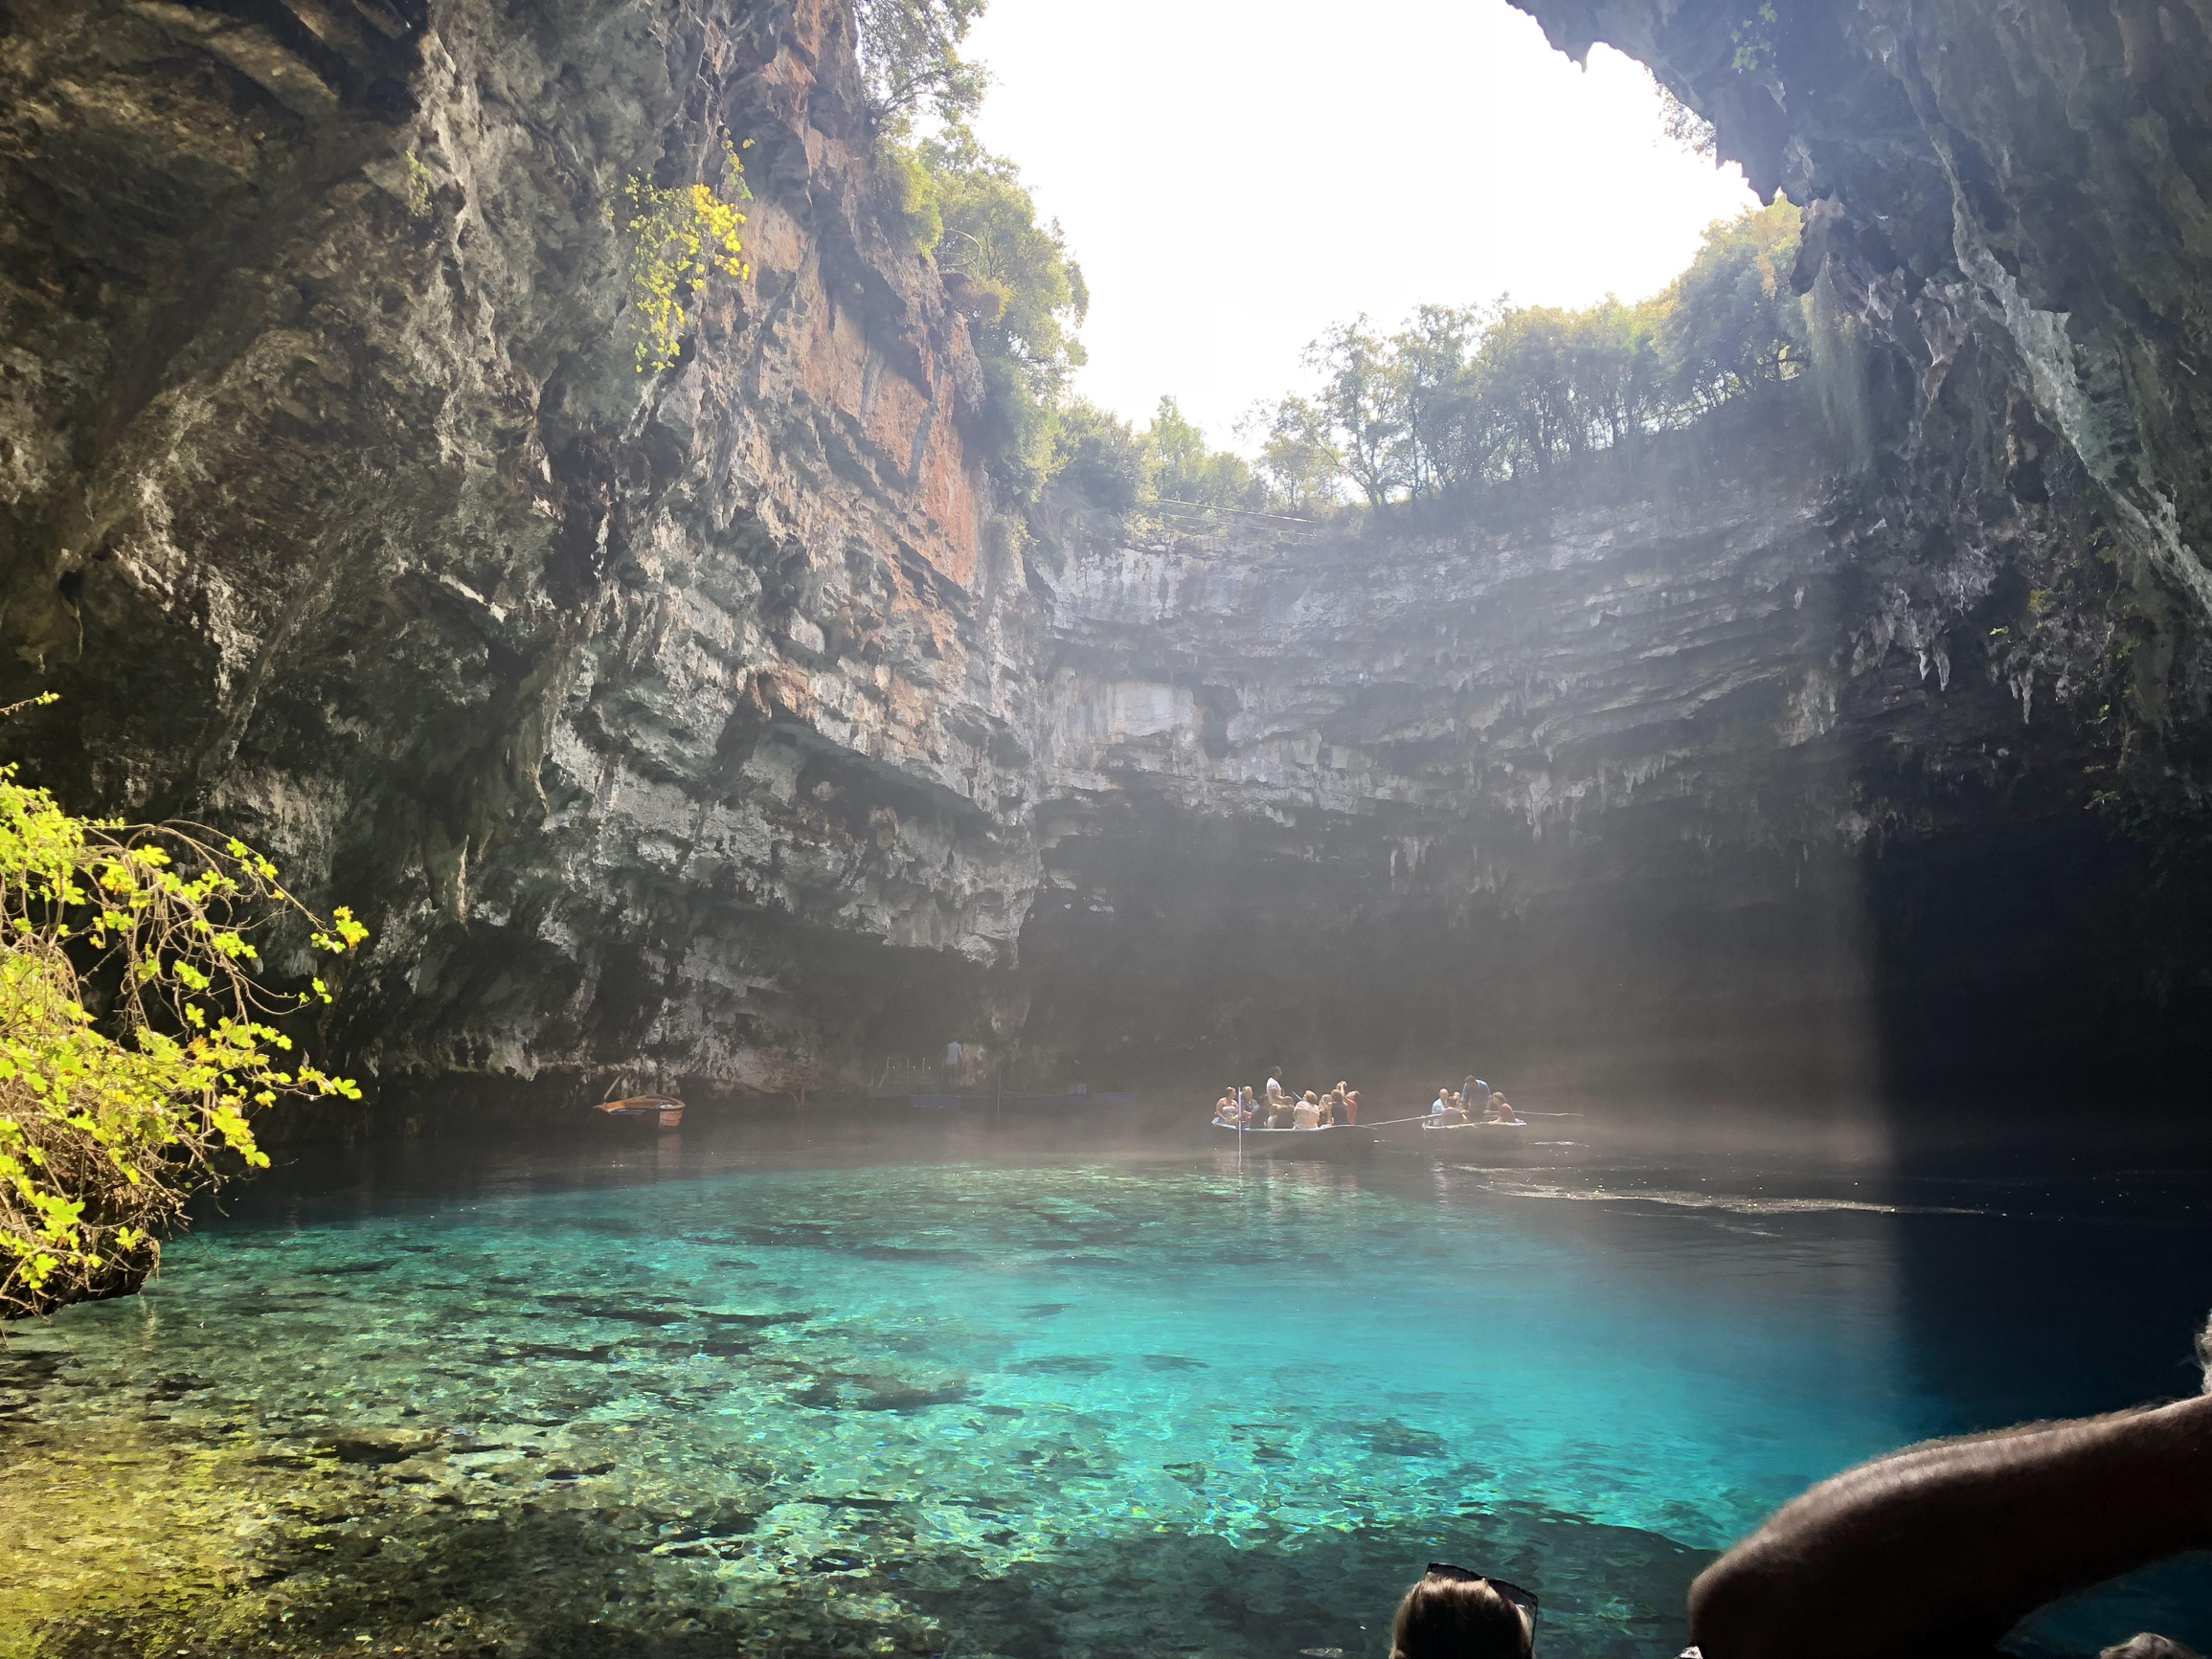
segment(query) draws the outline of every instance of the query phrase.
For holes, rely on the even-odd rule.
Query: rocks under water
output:
[[[1155,1146],[1132,1162],[934,1162],[930,1139],[875,1155],[692,1136],[667,1168],[597,1169],[579,1185],[526,1154],[390,1159],[325,1193],[280,1175],[237,1217],[176,1245],[148,1291],[14,1331],[0,1359],[0,1651],[46,1658],[458,1652],[520,1655],[893,1652],[1101,1658],[1160,1648],[1244,1659],[1329,1648],[1370,1654],[1392,1598],[1429,1558],[1490,1567],[1543,1594],[1546,1651],[1624,1659],[1679,1651],[1686,1583],[1711,1553],[1809,1480],[1904,1439],[2118,1403],[2166,1380],[2198,1309],[2195,1189],[2147,1193],[2096,1226],[2053,1225],[2093,1195],[1997,1180],[1911,1187],[1770,1167],[1685,1173],[1610,1159],[1504,1174],[1412,1156],[1361,1170],[1256,1168]],[[2205,1590],[2201,1563],[2066,1613],[2046,1636],[2192,1628]],[[2098,1319],[2022,1316],[2094,1294]]]

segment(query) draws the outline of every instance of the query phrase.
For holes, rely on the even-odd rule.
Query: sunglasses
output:
[[[1532,1625],[1540,1614],[1539,1598],[1533,1593],[1502,1580],[1450,1564],[1431,1562],[1426,1569],[1429,1576],[1451,1581],[1486,1582],[1497,1592],[1510,1602],[1525,1610]]]

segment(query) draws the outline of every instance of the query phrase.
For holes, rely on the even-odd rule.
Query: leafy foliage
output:
[[[1040,224],[1033,200],[1011,163],[983,151],[967,133],[955,128],[913,152],[929,186],[926,204],[901,206],[910,225],[932,214],[942,229],[935,250],[953,304],[965,315],[983,370],[993,424],[989,452],[1002,475],[1019,490],[1029,491],[1050,472],[1055,422],[1068,376],[1086,360],[1076,333],[1089,306],[1089,291],[1056,221]]]
[[[1449,496],[1496,481],[1538,476],[1597,450],[1628,446],[1760,385],[1794,376],[1808,362],[1803,305],[1789,285],[1800,230],[1797,209],[1779,201],[1709,227],[1693,264],[1663,294],[1633,305],[1612,298],[1582,310],[1540,306],[1421,307],[1399,332],[1383,336],[1366,318],[1329,330],[1307,353],[1319,390],[1280,399],[1268,417],[1258,469],[1278,503],[1308,510],[1348,492],[1372,506]]]
[[[1678,395],[1701,410],[1756,384],[1786,376],[1804,359],[1808,340],[1803,310],[1790,284],[1800,235],[1799,214],[1784,198],[1772,206],[1709,226],[1696,258],[1673,287],[1660,327]]]
[[[737,229],[747,221],[735,203],[752,199],[737,148],[725,136],[722,146],[727,165],[725,188],[734,190],[735,200],[728,199],[705,183],[662,189],[643,173],[631,175],[623,190],[632,211],[623,227],[628,239],[628,272],[637,370],[642,374],[671,368],[680,354],[689,295],[715,272],[743,280],[750,275]]]
[[[1059,413],[1054,428],[1051,474],[1100,505],[1123,512],[1157,503],[1236,510],[1265,509],[1271,503],[1268,485],[1241,457],[1210,448],[1203,430],[1184,416],[1175,398],[1162,396],[1150,426],[1140,432],[1084,399],[1072,400]]]
[[[435,199],[432,174],[418,153],[411,151],[405,156],[407,211],[412,218],[426,219],[432,213]]]
[[[1052,474],[1097,504],[1115,511],[1127,511],[1158,497],[1158,457],[1143,434],[1085,399],[1074,399],[1062,410],[1055,426]]]
[[[1244,510],[1263,509],[1271,504],[1267,485],[1249,463],[1236,454],[1211,449],[1202,429],[1185,418],[1174,396],[1162,396],[1145,437],[1157,469],[1157,494],[1162,499],[1185,504]]]
[[[876,147],[875,166],[877,187],[908,242],[917,253],[934,255],[944,234],[943,213],[934,175],[916,149],[901,144],[885,142]]]
[[[978,108],[988,81],[981,69],[960,57],[960,48],[973,23],[982,14],[988,0],[854,0],[853,13],[868,112],[878,131],[903,136],[915,116],[931,112],[945,123],[958,125]]]
[[[1661,129],[1665,137],[1693,154],[1710,160],[1718,160],[1718,134],[1713,124],[1688,106],[1667,86],[1659,84],[1658,88],[1660,108]]]
[[[285,1011],[332,998],[325,981],[290,998],[263,990],[252,976],[261,958],[250,936],[257,925],[287,912],[307,922],[316,950],[344,955],[368,936],[345,908],[325,928],[281,884],[274,864],[235,839],[217,842],[191,825],[127,826],[68,816],[46,792],[20,783],[12,767],[0,767],[0,1317],[17,1316],[132,1285],[157,1264],[163,1235],[178,1223],[191,1192],[218,1179],[224,1154],[257,1168],[267,1164],[248,1119],[285,1097],[360,1097],[356,1085],[289,1056],[294,1042],[270,1021]]]
[[[1738,74],[1754,74],[1772,67],[1775,51],[1774,29],[1780,19],[1771,0],[1764,0],[1755,12],[1730,27],[1730,37],[1734,48],[1730,65]]]

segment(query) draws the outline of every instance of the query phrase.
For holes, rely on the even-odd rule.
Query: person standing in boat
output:
[[[1463,1081],[1460,1092],[1462,1100],[1472,1109],[1486,1101],[1491,1093],[1491,1087],[1487,1082],[1473,1074],[1468,1074]]]

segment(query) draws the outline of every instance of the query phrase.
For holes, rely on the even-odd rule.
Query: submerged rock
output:
[[[438,1431],[368,1427],[346,1430],[332,1436],[327,1444],[341,1463],[385,1465],[403,1463],[436,1447],[443,1437]]]

